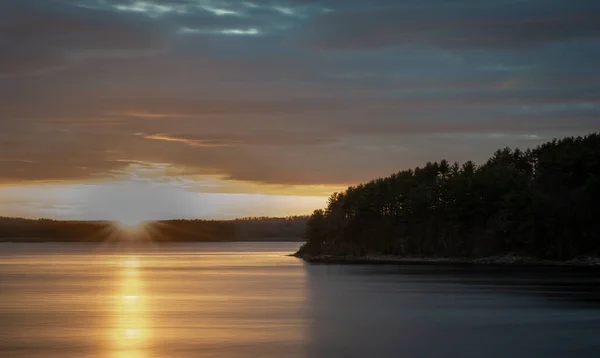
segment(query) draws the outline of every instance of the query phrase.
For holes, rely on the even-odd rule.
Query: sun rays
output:
[[[148,221],[108,221],[103,223],[103,228],[93,235],[86,238],[85,241],[99,243],[96,249],[97,252],[120,253],[124,253],[141,248],[150,249],[154,248],[156,242],[160,240],[160,234],[157,229],[160,225],[158,222]]]
[[[139,237],[151,239],[147,230],[151,230],[151,226],[150,222],[135,219],[127,219],[111,222],[115,230],[124,236],[125,239],[138,239]]]
[[[104,222],[102,229],[97,232],[93,235],[86,237],[84,241],[98,243],[96,251],[100,253],[121,254],[143,250],[157,250],[157,243],[173,240],[172,236],[167,233],[171,231],[184,232],[179,228],[170,224],[169,222],[157,221],[131,220],[120,220],[118,221],[108,221]]]

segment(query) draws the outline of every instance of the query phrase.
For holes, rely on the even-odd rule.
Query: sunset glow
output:
[[[225,183],[224,192],[216,192],[217,187],[211,185],[206,192],[207,180],[188,180],[183,183],[176,178],[170,179],[165,177],[151,180],[108,181],[92,183],[55,183],[12,185],[0,186],[0,216],[17,216],[33,218],[39,217],[74,220],[105,220],[115,222],[119,227],[135,226],[144,221],[199,217],[217,219],[226,219],[249,216],[272,216],[306,214],[326,203],[327,195],[304,195],[313,192],[318,193],[339,190],[344,186],[333,188],[309,187],[305,188],[289,187],[289,195],[282,195],[286,190],[285,186],[278,186],[274,192],[270,194],[271,187],[262,188],[266,193],[254,193],[261,188],[252,184],[238,183]]]
[[[600,0],[0,0],[0,358],[419,358],[423,357],[600,358],[600,229]]]
[[[485,161],[498,147],[530,148],[556,137],[585,134],[599,129],[600,107],[595,94],[600,86],[597,1],[584,0],[571,7],[569,1],[493,1],[475,6],[469,2],[425,1],[271,1],[267,2],[190,0],[186,1],[73,0],[47,1],[19,0],[0,3],[0,22],[5,34],[0,74],[0,216],[86,220],[113,220],[131,226],[141,221],[177,218],[233,218],[243,216],[279,216],[308,214],[325,205],[329,196],[353,185],[431,161]]]
[[[117,221],[115,223],[116,228],[128,234],[137,234],[141,232],[145,229],[146,223],[145,221],[139,219],[132,218],[128,219],[125,219]]]

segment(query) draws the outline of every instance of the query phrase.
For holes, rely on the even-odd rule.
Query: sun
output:
[[[131,232],[139,231],[143,229],[146,224],[146,221],[142,219],[132,218],[123,218],[115,221],[115,226],[121,230]]]
[[[133,245],[154,245],[153,240],[160,235],[159,229],[162,225],[159,221],[155,221],[146,217],[144,218],[134,219],[131,215],[109,220],[103,221],[102,229],[95,234],[93,238],[102,240],[106,244],[117,244],[122,248],[133,248]],[[133,268],[134,262],[130,262]]]
[[[135,218],[123,218],[117,220],[118,223],[123,226],[135,226],[143,224],[144,220],[143,219]]]

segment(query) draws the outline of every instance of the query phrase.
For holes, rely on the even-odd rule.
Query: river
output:
[[[123,248],[81,244],[0,244],[0,358],[108,357],[112,358],[271,357],[275,358],[300,357],[405,357],[487,357],[600,357],[600,274],[587,269],[506,269],[459,266],[379,265],[311,265],[286,255],[298,249],[299,243],[222,243],[166,244],[140,248]]]

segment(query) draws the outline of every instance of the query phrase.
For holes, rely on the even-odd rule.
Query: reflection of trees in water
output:
[[[415,265],[387,265],[371,269],[361,270],[359,274],[368,275],[395,275],[402,279],[410,278],[416,282],[434,282],[441,285],[457,285],[465,289],[494,291],[513,294],[538,296],[553,301],[561,301],[565,303],[598,305],[600,309],[600,268],[554,267],[490,266],[456,265],[427,265],[423,266]]]
[[[399,313],[390,311],[395,307],[408,306],[409,297],[390,295],[381,292],[371,291],[370,286],[379,286],[373,279],[368,286],[364,285],[365,277],[346,271],[348,267],[335,265],[317,265],[305,264],[309,312],[306,347],[307,357],[344,357],[348,358],[377,357],[393,357],[406,356],[407,351],[399,348],[408,345],[410,341],[419,341],[429,333],[413,319],[408,319],[393,316]],[[430,339],[435,339],[434,335],[428,334]]]
[[[537,269],[473,267],[459,266],[337,265],[305,264],[306,273],[309,321],[307,329],[307,351],[309,357],[329,357],[333,356],[356,357],[474,357],[529,356],[562,357],[553,353],[559,350],[578,346],[583,347],[580,355],[574,354],[570,357],[586,357],[600,352],[590,329],[600,329],[600,289],[597,284],[600,276],[591,270],[544,268]]]

